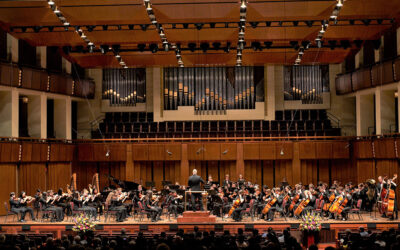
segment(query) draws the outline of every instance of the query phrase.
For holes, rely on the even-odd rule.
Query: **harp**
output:
[[[92,186],[93,190],[96,190],[96,188],[99,193],[99,174],[97,173],[95,173],[92,178]]]
[[[68,194],[72,194],[76,189],[76,173],[73,173],[71,176],[69,186],[67,183],[67,192]]]

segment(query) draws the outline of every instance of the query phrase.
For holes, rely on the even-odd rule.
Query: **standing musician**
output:
[[[384,207],[383,213],[383,217],[387,217],[391,220],[398,219],[397,198],[396,194],[396,190],[397,184],[393,181],[397,178],[397,174],[395,174],[393,178],[386,181],[383,181],[383,188],[381,193],[383,193],[383,190],[385,190],[385,194],[386,193],[384,197],[382,197],[381,196]]]
[[[241,188],[241,187],[245,185],[245,179],[244,179],[242,174],[239,174],[238,182],[237,182],[239,187]]]
[[[55,220],[58,222],[60,222],[64,220],[64,216],[63,209],[60,207],[54,206],[53,203],[55,199],[55,197],[53,197],[53,193],[51,190],[50,193],[44,192],[43,191],[42,196],[39,201],[41,203],[43,211],[53,211],[53,212],[55,216]]]
[[[225,176],[225,179],[222,184],[223,187],[227,187],[230,188],[232,184],[233,183],[229,180],[229,176],[227,173]]]
[[[200,183],[205,183],[203,179],[199,176],[197,174],[197,170],[195,169],[193,169],[193,175],[189,177],[188,183],[189,189],[189,191],[201,191],[201,188]],[[196,211],[196,198],[199,202],[200,210],[203,211],[202,196],[202,194],[200,193],[190,193],[191,199],[191,203],[192,209],[195,213]]]

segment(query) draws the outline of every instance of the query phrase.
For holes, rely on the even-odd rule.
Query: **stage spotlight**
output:
[[[138,44],[138,48],[140,52],[143,52],[145,50],[146,44]]]
[[[230,52],[231,44],[230,42],[227,42],[226,47],[224,49],[225,52],[228,53]]]
[[[210,24],[210,28],[215,28],[216,24],[217,23],[210,23],[209,26]]]
[[[301,55],[301,57],[304,53],[304,48],[302,47],[300,47],[299,51],[299,55]]]
[[[205,54],[209,48],[209,43],[202,43],[201,42],[200,47]]]
[[[293,21],[292,24],[293,22],[293,26],[298,26],[299,22],[300,21]]]
[[[33,29],[35,33],[38,33],[41,29],[43,27],[39,26],[34,26]]]
[[[90,32],[92,32],[94,30],[95,26],[93,25],[90,25],[86,26],[87,30]]]
[[[335,40],[329,40],[328,42],[329,44],[329,48],[330,46],[331,50],[334,50],[336,46],[337,41]]]
[[[251,45],[254,51],[258,51],[256,50],[262,51],[261,43],[259,42],[252,42]]]
[[[188,47],[191,52],[194,52],[196,48],[196,43],[190,43],[189,42]]]
[[[338,0],[337,4],[335,5],[340,8],[343,6],[343,0]]]
[[[253,27],[251,28],[256,28],[258,26],[259,22],[250,22],[250,25]]]
[[[203,26],[203,23],[196,23],[195,25],[197,29],[197,30],[201,30]]]
[[[102,25],[103,31],[109,30],[108,29],[108,25]]]
[[[113,53],[119,53],[120,51],[120,45],[116,44],[115,44],[111,46],[113,51],[115,52]]]
[[[106,54],[108,52],[109,48],[109,46],[107,45],[101,45],[100,48],[102,54]]]
[[[318,40],[316,41],[317,45],[318,48],[322,48],[323,44],[323,41],[322,40]]]
[[[240,28],[239,33],[238,32],[239,37],[243,37],[245,34],[244,29],[242,28]]]
[[[356,48],[361,48],[363,41],[364,40],[354,40],[354,44],[358,47]]]
[[[305,50],[308,50],[310,45],[310,41],[302,41],[301,43]]]
[[[63,48],[62,48],[64,53],[67,55],[71,52],[71,46],[63,46]]]
[[[28,27],[21,27],[21,30],[24,34],[26,32],[27,28]]]
[[[80,46],[76,46],[75,49],[78,53],[82,53],[83,51],[83,46],[79,45]]]
[[[245,45],[245,42],[244,41],[240,41],[239,39],[238,45],[238,49],[243,50]]]
[[[153,44],[153,43],[149,45],[149,49],[153,52],[151,53],[156,53],[158,50],[158,45],[157,44]]]
[[[271,26],[271,21],[266,21],[266,26],[269,27]]]
[[[265,41],[264,44],[267,49],[270,49],[273,43],[272,41]]]
[[[94,47],[93,45],[89,45],[88,47],[89,53],[93,53]]]
[[[184,29],[188,29],[189,24],[187,23],[183,23],[183,27]]]
[[[52,6],[56,3],[52,0],[49,0],[48,3],[51,7]]]
[[[349,20],[349,24],[352,25],[356,24],[355,23],[355,20]]]
[[[309,21],[305,21],[305,23],[308,27],[312,27],[312,26],[314,22],[315,21],[310,20]]]
[[[343,49],[346,49],[350,47],[351,45],[349,40],[341,40],[340,43],[341,47],[343,47]]]
[[[140,26],[143,31],[146,31],[147,30],[148,24],[141,24]]]
[[[368,26],[370,24],[371,20],[372,19],[363,19],[362,21],[364,25]]]
[[[168,42],[167,42],[163,44],[164,50],[166,52],[170,51],[169,50],[169,46]]]
[[[219,42],[216,42],[212,43],[212,44],[214,48],[214,49],[219,50],[221,45],[221,43]]]
[[[246,0],[241,0],[241,9],[246,9],[247,5]]]
[[[377,19],[377,22],[379,25],[383,23],[383,19]]]
[[[372,42],[374,46],[374,49],[377,50],[380,48],[381,44],[381,39],[376,39],[378,40],[373,40]]]

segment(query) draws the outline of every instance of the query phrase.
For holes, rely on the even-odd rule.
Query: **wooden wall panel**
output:
[[[316,157],[316,143],[311,141],[306,141],[302,142],[299,142],[300,158],[301,159],[315,159]]]
[[[236,160],[237,154],[237,144],[235,143],[221,143],[220,146],[220,150],[221,154],[220,159],[223,160]]]
[[[34,195],[39,187],[43,191],[49,189],[46,186],[46,165],[43,163],[25,163],[19,165],[18,172],[18,190],[19,192],[23,190],[29,195]]]
[[[395,140],[392,138],[388,139],[375,140],[374,142],[375,158],[380,159],[392,159],[396,158],[395,149]]]
[[[156,186],[157,190],[161,190],[163,188],[162,183],[162,182],[164,179],[164,169],[163,162],[161,161],[155,161],[153,164],[153,180],[155,183],[155,188]]]
[[[10,192],[16,192],[17,190],[16,184],[17,168],[16,164],[0,164],[0,199],[2,203],[0,207],[0,215],[4,215],[5,213],[5,209],[3,203],[5,201],[7,201],[8,207],[10,208],[8,201],[10,197],[10,195],[9,197]]]
[[[372,142],[368,140],[369,141],[357,141],[353,143],[354,149],[354,154],[355,158],[362,159],[369,159],[373,158],[372,146]]]
[[[176,184],[175,183],[180,181],[180,162],[178,161],[168,161],[166,162],[165,163],[165,180],[167,181],[171,181],[172,184]]]
[[[359,183],[364,182],[368,179],[376,177],[375,176],[375,165],[373,160],[357,160],[357,182]],[[355,171],[353,170],[352,170],[353,172]]]
[[[220,160],[221,156],[221,145],[218,143],[204,143],[204,149],[203,159],[206,160]]]
[[[1,143],[1,147],[0,162],[10,163],[11,162],[18,162],[19,158],[19,144],[17,143]]]
[[[23,142],[22,145],[22,156],[21,161],[24,162],[32,162],[32,145],[33,147],[32,143],[28,142]]]
[[[191,144],[187,144],[187,156],[189,161],[191,160],[195,160],[195,161],[199,160],[203,160],[204,149],[202,144],[196,143],[189,143]]]
[[[146,144],[132,144],[132,153],[133,161],[144,161],[148,160],[148,148]]]
[[[329,180],[329,176],[330,160],[319,160],[319,174],[318,178],[320,182],[321,181],[325,183],[330,184]]]
[[[80,190],[87,187],[88,184],[91,183],[93,175],[97,172],[98,172],[98,164],[94,162],[75,162],[72,166],[72,173],[76,173],[76,179],[77,189]],[[102,176],[102,173],[99,175]]]
[[[292,172],[292,161],[288,160],[278,160],[280,161],[275,161],[275,186],[280,186],[280,184],[285,178],[287,182],[292,185],[295,183]]]
[[[228,173],[230,180],[238,181],[237,180],[238,178],[236,170],[236,165],[235,161],[220,161],[219,166],[220,164],[220,183],[222,183],[225,178],[225,174],[226,176]],[[215,178],[214,179],[216,182]]]
[[[126,174],[125,168],[125,164],[122,162],[111,162],[110,164],[109,162],[110,170],[110,174],[116,178],[122,180],[126,180],[125,172]]]
[[[293,157],[293,142],[277,142],[276,145],[276,158],[277,160],[282,159],[292,159]],[[284,152],[283,153],[283,154],[280,153]]]
[[[262,164],[263,171],[262,169],[263,175],[262,185],[266,185],[269,187],[273,187],[274,181],[274,161],[270,160],[264,160],[260,163]]]
[[[275,142],[262,142],[264,143],[260,143],[260,159],[263,160],[272,160],[276,159],[276,147]]]
[[[208,161],[208,174],[207,179],[208,177],[208,176],[212,176],[213,180],[214,181],[218,181],[220,180],[219,173],[219,166],[218,161]]]
[[[332,143],[330,142],[315,142],[316,152],[316,158],[319,159],[331,159],[333,154],[332,151]]]
[[[164,155],[164,159],[167,161],[177,161],[181,160],[182,147],[181,144],[165,144],[164,149],[165,147]]]
[[[87,162],[93,161],[94,157],[93,144],[79,144],[77,147],[78,161]]]
[[[47,181],[48,187],[46,188],[56,191],[60,188],[62,188],[65,193],[67,184],[70,184],[71,170],[71,164],[69,163],[50,163],[48,164],[47,177]]]
[[[316,160],[302,160],[301,163],[301,182],[305,185],[312,183],[315,185],[317,185],[318,179],[318,164]]]
[[[346,141],[342,141],[336,142],[332,142],[332,158],[337,159],[348,159],[350,156],[349,147],[350,149],[350,143]]]
[[[165,154],[164,145],[156,144],[149,144],[148,147],[148,156],[149,160],[161,161],[164,160]]]
[[[262,182],[262,178],[263,178],[261,161],[257,160],[251,160],[249,161],[245,161],[245,164],[244,169],[245,169],[244,173],[244,177],[246,181],[251,181],[249,182],[261,184]]]
[[[143,185],[145,187],[146,182],[148,182],[152,181],[152,162],[146,161],[139,161],[134,163],[135,173],[135,177],[134,181],[138,183]]]
[[[50,161],[53,162],[72,162],[74,159],[74,155],[75,145],[71,144],[51,144],[50,151]],[[95,152],[97,151],[93,149]]]
[[[260,144],[256,143],[243,143],[243,159],[246,160],[259,160],[260,158]]]

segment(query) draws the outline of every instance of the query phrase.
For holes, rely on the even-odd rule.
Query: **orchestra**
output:
[[[35,221],[34,209],[53,212],[52,221],[64,221],[64,215],[70,216],[80,211],[93,220],[97,220],[108,211],[114,211],[118,222],[126,221],[130,217],[144,212],[153,223],[159,221],[164,214],[176,218],[185,211],[203,210],[202,199],[207,200],[207,209],[212,214],[223,219],[231,219],[237,222],[241,222],[245,211],[257,220],[273,221],[276,217],[298,219],[309,211],[315,211],[328,220],[349,220],[349,212],[356,207],[367,212],[378,210],[382,217],[392,220],[398,219],[396,188],[396,174],[391,178],[379,176],[377,180],[369,179],[364,183],[354,185],[350,182],[343,185],[336,180],[330,185],[321,181],[315,187],[312,183],[305,185],[298,183],[292,186],[284,180],[280,186],[270,188],[266,185],[261,185],[246,181],[241,174],[237,182],[231,181],[228,174],[221,185],[217,182],[213,181],[212,176],[208,176],[208,182],[204,182],[194,169],[187,186],[169,183],[163,186],[162,190],[157,190],[153,187],[148,189],[137,183],[117,180],[110,177],[118,186],[110,185],[100,191],[96,180],[81,192],[76,189],[76,184],[72,183],[68,185],[66,194],[61,187],[56,193],[51,190],[42,193],[39,188],[34,196],[27,196],[23,190],[18,198],[12,191],[9,202],[11,211],[19,215],[19,221],[24,222],[26,213],[30,214],[31,219]]]

